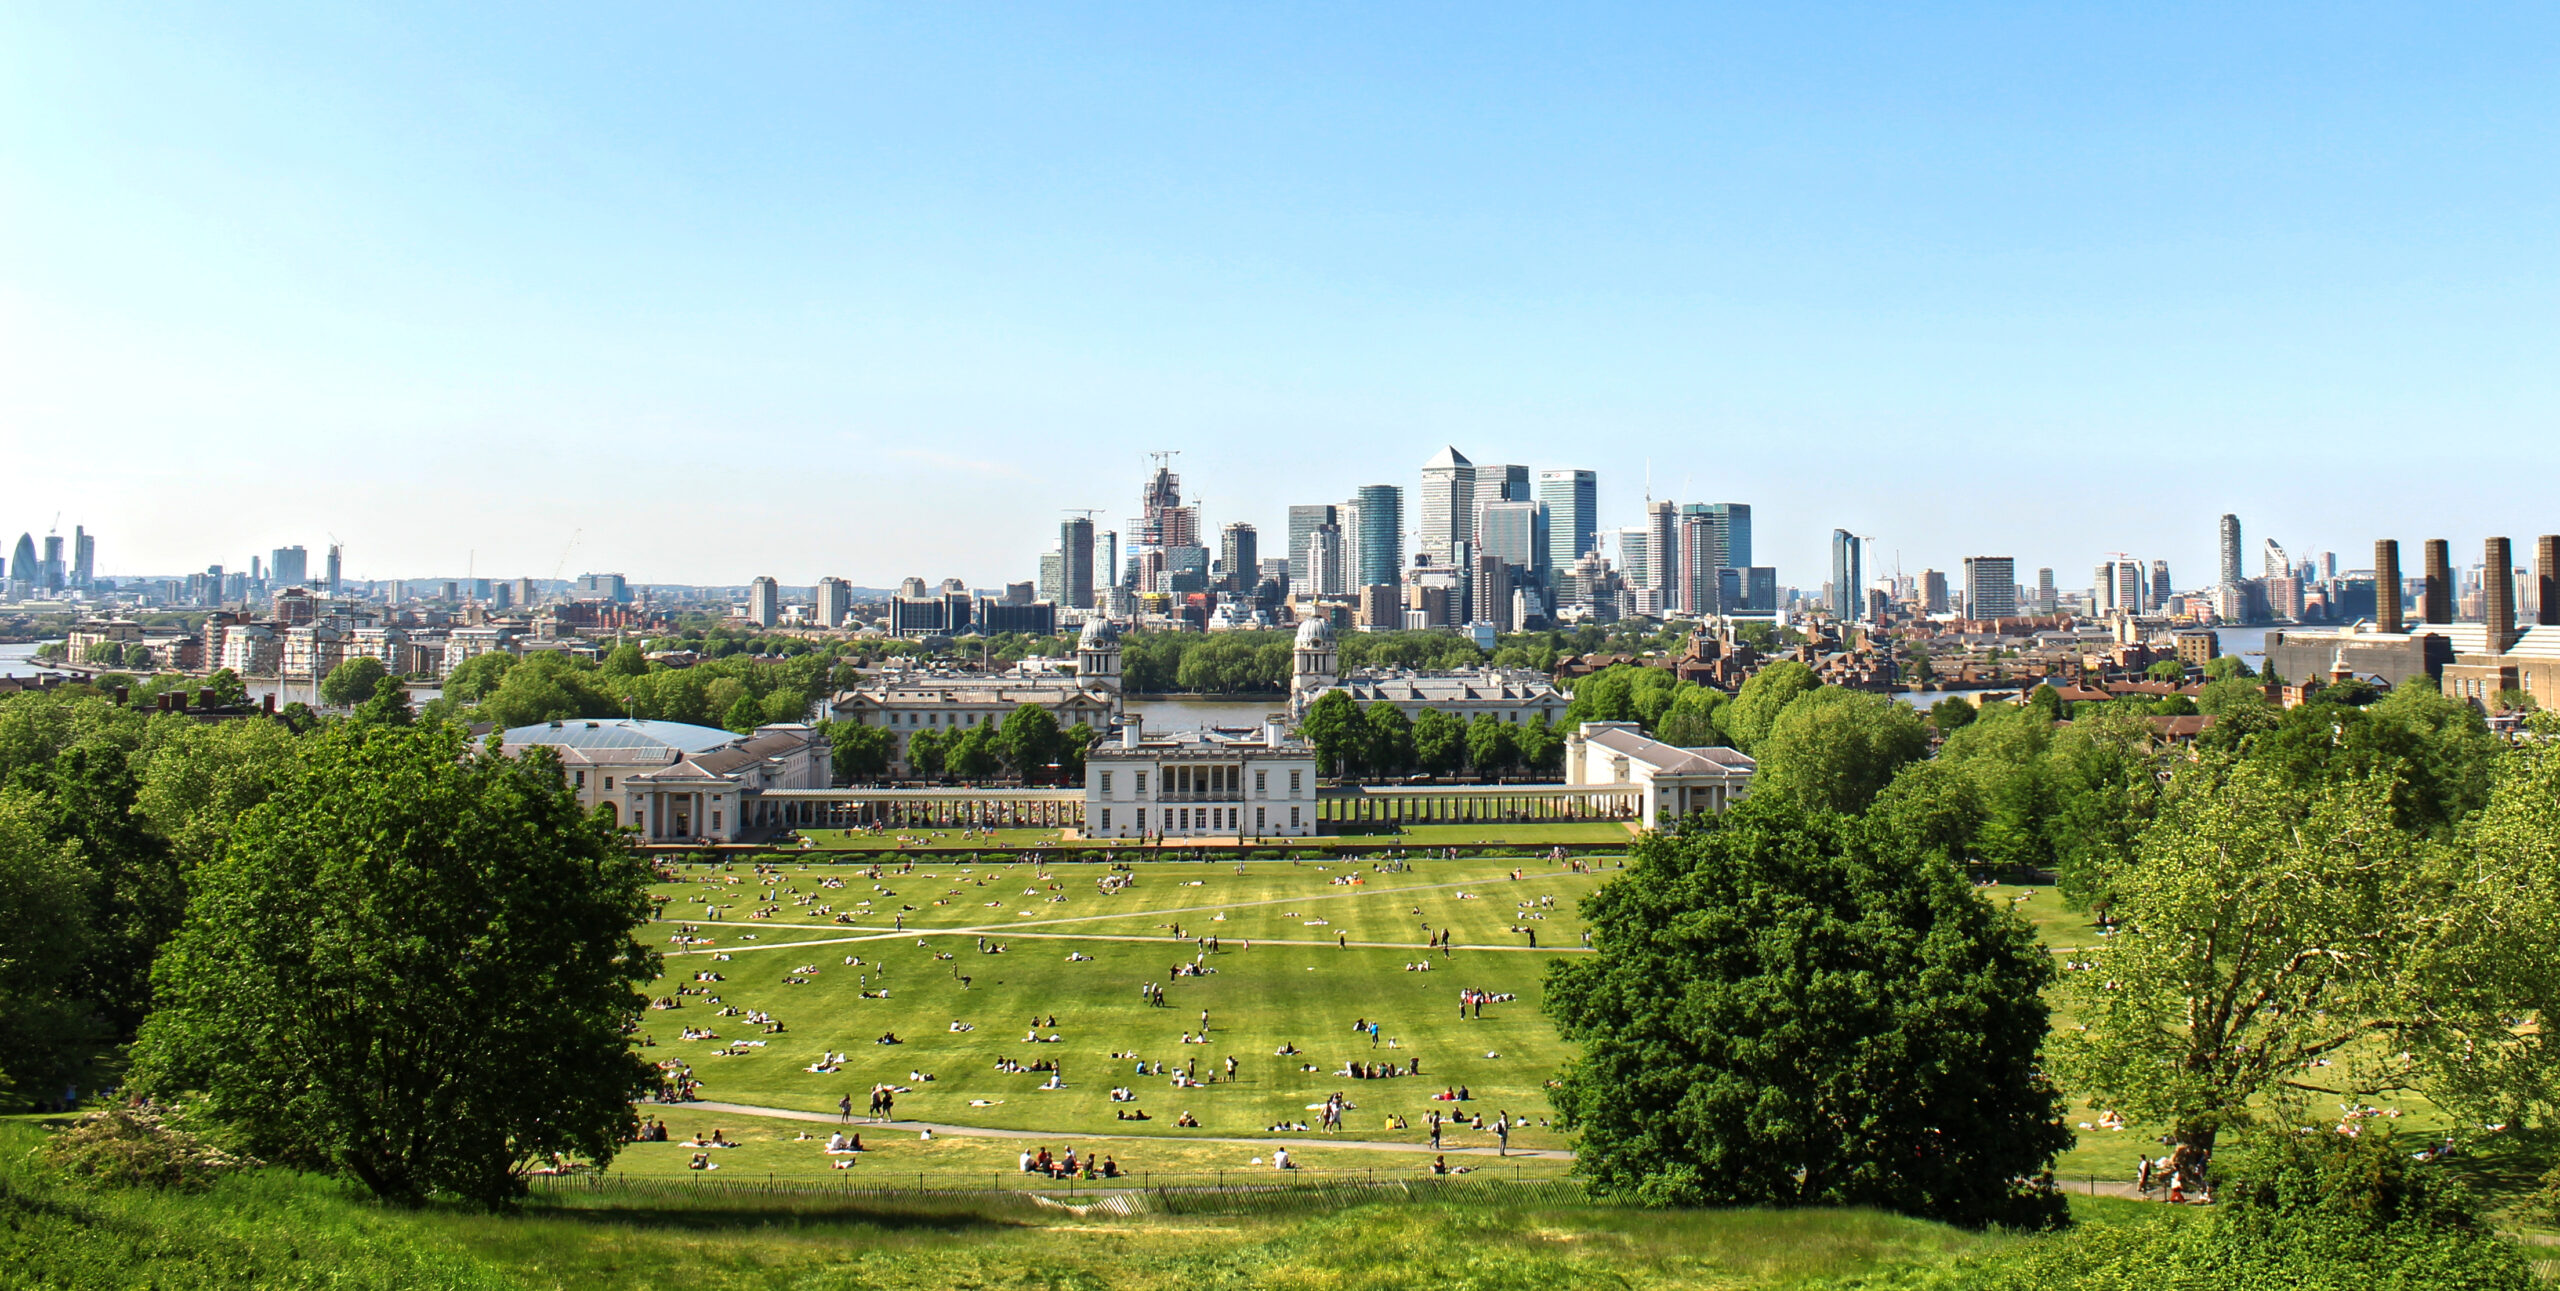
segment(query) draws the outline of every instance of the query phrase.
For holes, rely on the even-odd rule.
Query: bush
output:
[[[48,1142],[42,1152],[47,1163],[81,1181],[106,1186],[197,1190],[224,1172],[259,1164],[253,1159],[230,1154],[172,1123],[172,1110],[144,1103],[87,1113]]]

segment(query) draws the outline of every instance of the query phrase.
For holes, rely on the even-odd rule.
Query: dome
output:
[[[1301,649],[1334,645],[1335,635],[1331,622],[1325,618],[1311,618],[1300,624],[1296,638],[1296,646]]]
[[[745,738],[727,730],[667,721],[622,719],[565,719],[555,722],[507,729],[501,737],[505,747],[544,745],[591,750],[659,749],[694,754],[724,747]]]
[[[1078,650],[1118,649],[1120,633],[1117,627],[1107,618],[1097,617],[1086,621],[1079,636]]]

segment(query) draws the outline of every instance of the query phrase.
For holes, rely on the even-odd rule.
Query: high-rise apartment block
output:
[[[1240,595],[1251,593],[1258,584],[1260,572],[1257,529],[1244,521],[1226,524],[1221,531],[1220,560],[1227,590]]]
[[[831,576],[820,579],[815,589],[815,620],[822,626],[829,628],[841,628],[851,616],[852,604],[852,587],[846,579]]]
[[[2242,581],[2242,535],[2240,521],[2235,514],[2226,513],[2219,520],[2219,584],[2226,587],[2235,586]]]
[[[773,628],[780,620],[780,595],[778,581],[768,576],[757,576],[749,585],[746,610],[747,620],[760,627]]]
[[[1345,530],[1356,546],[1352,558],[1358,587],[1400,586],[1404,562],[1404,507],[1402,490],[1396,486],[1379,484],[1359,487],[1350,505],[1357,513]]]
[[[1301,597],[1340,591],[1339,587],[1328,589],[1313,580],[1314,567],[1309,547],[1318,528],[1338,524],[1337,507],[1327,504],[1290,506],[1288,513],[1288,558],[1292,581],[1291,591]]]
[[[1832,562],[1829,605],[1834,615],[1843,621],[1857,620],[1865,610],[1863,591],[1862,539],[1844,529],[1835,529],[1832,540]]]
[[[1094,604],[1094,527],[1089,516],[1072,516],[1061,524],[1060,555],[1060,594],[1053,602],[1078,609],[1091,609]]]
[[[1979,556],[1966,558],[1964,565],[1966,617],[1978,620],[1993,620],[2015,616],[2018,612],[2014,557]],[[2049,569],[2045,574],[2045,587],[2050,584]]]
[[[301,545],[275,549],[272,553],[268,575],[269,584],[279,587],[302,585],[307,582],[307,552]]]

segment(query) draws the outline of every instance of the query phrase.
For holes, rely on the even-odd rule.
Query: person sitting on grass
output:
[[[897,1045],[903,1043],[893,1032],[888,1032],[874,1042],[881,1045]]]
[[[719,1167],[710,1160],[706,1152],[696,1152],[690,1159],[687,1169],[699,1171],[715,1170]]]
[[[1125,1121],[1145,1121],[1152,1119],[1140,1108],[1135,1109],[1121,1109],[1116,1112],[1117,1119]]]
[[[1114,1158],[1106,1154],[1102,1161],[1100,1168],[1100,1173],[1103,1178],[1117,1178],[1121,1176],[1121,1171]]]
[[[1199,1128],[1200,1122],[1186,1109],[1178,1117],[1176,1123],[1177,1127],[1190,1128]]]

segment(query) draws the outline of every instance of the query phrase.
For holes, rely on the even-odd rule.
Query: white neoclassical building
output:
[[[501,748],[512,754],[537,746],[555,750],[583,807],[607,807],[616,822],[636,828],[645,842],[741,842],[779,823],[762,795],[771,790],[825,790],[832,784],[831,746],[821,731],[803,724],[767,725],[750,735],[682,723],[631,719],[568,719],[504,731]]]
[[[1698,812],[1720,814],[1747,793],[1756,765],[1754,760],[1734,749],[1717,747],[1681,748],[1650,738],[1633,722],[1585,722],[1566,738],[1565,781],[1568,788],[1629,787],[1640,796],[1642,826],[1652,830]]]
[[[1237,839],[1310,836],[1316,832],[1317,777],[1314,750],[1274,723],[1249,731],[1179,730],[1149,735],[1136,717],[1126,719],[1114,739],[1098,743],[1087,753],[1083,835],[1090,838]]]
[[[1561,721],[1571,701],[1544,674],[1528,669],[1484,667],[1457,670],[1363,669],[1346,676],[1341,670],[1333,625],[1322,619],[1309,619],[1299,626],[1294,648],[1289,709],[1293,720],[1302,720],[1311,706],[1328,691],[1342,690],[1363,708],[1380,701],[1392,703],[1410,719],[1427,709],[1440,711],[1462,722],[1471,722],[1480,714],[1489,714],[1498,721],[1522,725],[1544,715],[1551,723]]]
[[[1063,731],[1080,723],[1097,732],[1110,728],[1121,712],[1121,644],[1117,627],[1098,617],[1086,623],[1079,638],[1073,676],[1018,669],[1009,674],[927,670],[885,672],[865,684],[835,695],[828,706],[833,720],[888,727],[895,738],[893,761],[904,772],[908,743],[922,730],[965,732],[977,726],[999,725],[1019,706],[1030,703],[1050,711]]]

